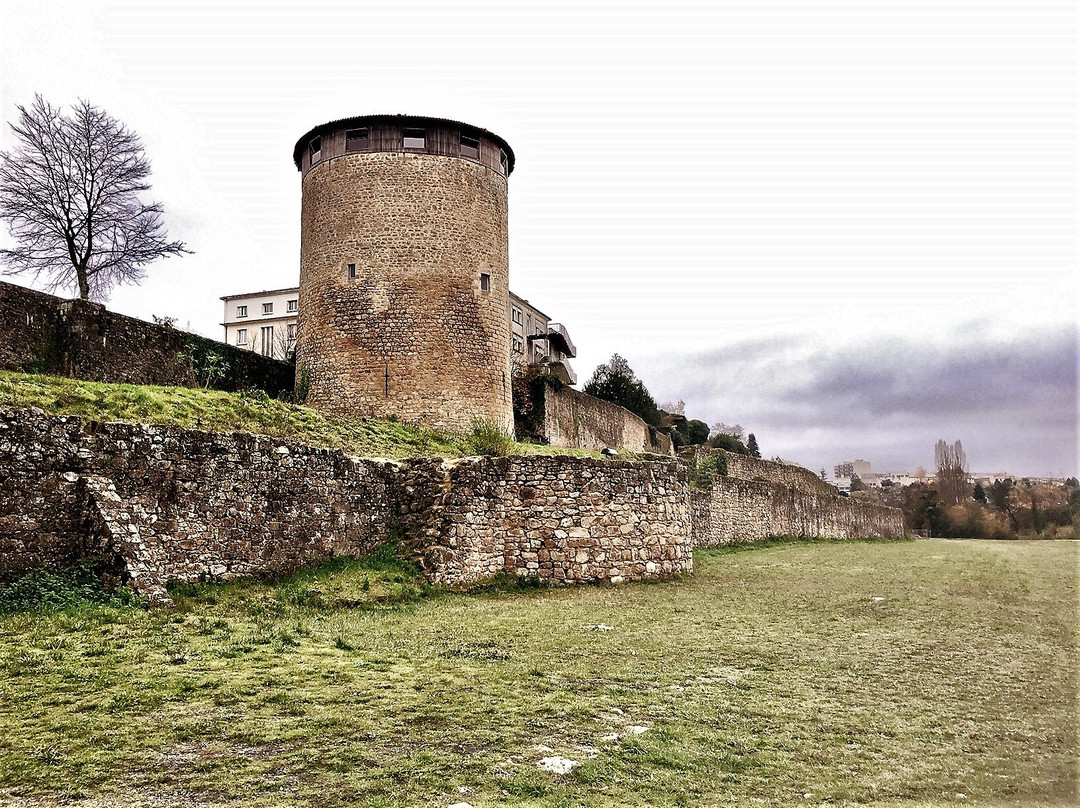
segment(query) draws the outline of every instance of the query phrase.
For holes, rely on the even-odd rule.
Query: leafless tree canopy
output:
[[[73,107],[69,116],[37,96],[31,108],[19,107],[19,122],[11,124],[19,145],[9,153],[0,153],[0,219],[6,220],[18,247],[0,251],[0,260],[8,266],[1,274],[29,273],[45,279],[50,289],[77,289],[80,298],[104,297],[115,284],[140,282],[147,264],[162,256],[188,252],[181,241],[167,241],[160,203],[144,204],[139,195],[149,189],[150,166],[138,137],[103,111],[82,100]]]
[[[937,469],[937,482],[938,492],[943,501],[950,504],[958,504],[970,497],[968,469],[966,455],[959,439],[952,446],[940,439],[935,446],[935,454]]]

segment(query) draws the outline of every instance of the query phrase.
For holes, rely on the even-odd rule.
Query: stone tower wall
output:
[[[508,301],[507,177],[481,162],[439,154],[374,151],[338,154],[304,169],[297,367],[297,386],[306,390],[308,405],[341,413],[389,417],[444,429],[467,429],[475,418],[493,419],[512,434],[513,426],[510,375],[510,343],[505,323]],[[333,133],[322,134],[327,150],[337,139]],[[489,277],[489,290],[481,289],[481,274]],[[348,264],[355,264],[355,277],[350,277]]]

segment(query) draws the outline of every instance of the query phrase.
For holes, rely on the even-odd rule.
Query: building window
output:
[[[236,333],[236,344],[242,346],[247,345],[247,329],[238,329]]]
[[[273,338],[274,340],[274,326],[261,327],[260,332],[261,343],[260,348],[261,353],[266,356],[273,357],[274,353]]]
[[[245,305],[238,305],[236,308],[236,318],[243,318],[248,316],[248,307]]]
[[[369,146],[369,129],[366,128],[346,130],[346,151],[350,152],[366,150]]]
[[[405,149],[425,149],[425,130],[418,128],[405,128],[403,131],[403,145]]]
[[[348,279],[356,279],[357,276],[356,265],[355,263],[349,263],[347,266]]]
[[[523,341],[516,336],[512,338],[512,347],[514,353],[520,354],[524,353],[524,346]]]
[[[314,137],[309,143],[309,161],[312,165],[319,159],[321,151],[321,137]]]
[[[522,310],[516,306],[512,306],[511,313],[511,318],[514,323],[521,325],[523,320],[522,321],[523,314]]]
[[[480,160],[480,143],[478,139],[473,138],[462,135],[460,139],[461,152],[460,156],[475,160]]]
[[[262,311],[263,315],[272,314],[274,310],[274,305],[272,302],[262,303]]]
[[[294,349],[297,337],[297,324],[291,323],[286,326],[287,349],[291,354]]]
[[[508,157],[505,150],[500,150],[500,169],[503,174],[506,175],[508,174]]]
[[[534,342],[533,348],[534,352],[535,360],[533,361],[539,361],[543,359],[545,355],[542,345],[538,342]]]
[[[486,292],[490,291],[490,274],[486,273],[480,273],[480,287],[481,291]]]
[[[542,335],[546,333],[546,328],[541,324],[537,324],[535,328],[535,335]]]
[[[292,313],[298,312],[298,299],[291,299],[287,301],[287,312]]]

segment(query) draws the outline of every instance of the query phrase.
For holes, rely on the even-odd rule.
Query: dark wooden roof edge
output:
[[[507,141],[498,135],[481,127],[459,121],[444,118],[398,114],[371,114],[338,119],[315,126],[297,140],[293,153],[293,162],[300,171],[303,151],[310,139],[327,131],[370,123],[392,121],[408,124],[414,123],[420,126],[434,125],[460,128],[466,132],[472,131],[491,138],[506,152],[508,160],[507,174],[512,173],[515,163],[515,155]]]

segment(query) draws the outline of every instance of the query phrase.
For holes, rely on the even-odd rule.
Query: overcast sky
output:
[[[289,158],[296,139],[315,124],[349,115],[394,112],[450,117],[491,129],[511,142],[518,160],[510,182],[511,288],[568,327],[581,352],[575,366],[583,380],[615,351],[625,356],[659,401],[683,399],[690,417],[741,424],[756,433],[763,451],[817,468],[861,457],[881,471],[932,467],[934,441],[962,439],[973,469],[1029,475],[1077,473],[1076,10],[1073,2],[667,2],[429,2],[384,3],[86,2],[0,2],[0,117],[9,122],[36,91],[60,105],[85,97],[142,135],[171,233],[197,252],[154,265],[144,286],[114,291],[109,307],[135,316],[170,315],[199,332],[221,338],[222,295],[298,283],[300,179]],[[0,149],[14,145],[5,127]]]

